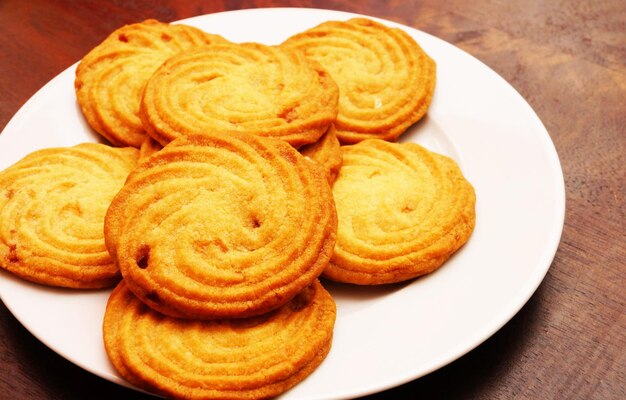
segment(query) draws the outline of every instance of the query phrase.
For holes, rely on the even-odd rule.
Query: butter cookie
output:
[[[370,138],[355,145],[343,146],[343,166],[333,188],[339,222],[337,240],[333,256],[324,276],[333,280],[358,284],[379,284],[403,281],[431,272],[438,268],[469,239],[475,224],[475,193],[473,187],[463,176],[456,162],[450,158],[430,151],[415,143],[392,143]]]
[[[103,234],[104,217],[111,200],[122,187],[130,171],[136,164],[139,152],[133,148],[115,148],[101,144],[86,143],[67,148],[52,148],[35,151],[0,173],[0,266],[22,278],[45,285],[75,288],[98,288],[116,285],[120,278],[119,270],[107,251]]]
[[[339,109],[336,124],[337,136],[343,144],[355,143],[367,138],[374,138],[393,141],[427,112],[434,92],[436,77],[436,65],[411,36],[401,29],[391,28],[372,20],[364,18],[356,18],[346,21],[329,21],[288,38],[281,46],[298,49],[327,69],[340,88]]]
[[[155,73],[146,84],[140,114],[147,133],[163,145],[178,137],[209,132],[239,131],[266,137],[274,137],[286,141],[296,148],[317,141],[336,118],[339,92],[337,85],[327,72],[316,62],[307,59],[297,51],[254,43],[225,43],[182,53],[169,59]]]
[[[116,30],[84,57],[76,68],[75,87],[78,103],[89,125],[97,132],[114,145],[140,147],[145,136],[144,130],[138,114],[141,95],[145,83],[152,74],[166,59],[183,50],[198,46],[227,42],[220,36],[206,33],[194,27],[183,25],[172,25],[151,19],[142,22],[124,26]]]
[[[330,350],[337,309],[332,298],[316,279],[310,286],[305,288],[288,303],[270,313],[250,318],[207,321],[188,320],[168,317],[153,310],[136,298],[123,281],[110,295],[104,318],[103,329],[105,348],[112,363],[123,378],[138,387],[167,397],[191,399],[253,399],[274,397],[286,391],[304,379],[320,365]]]
[[[189,318],[209,319],[253,316],[272,310],[285,303],[319,276],[328,263],[336,237],[336,213],[331,191],[325,175],[318,165],[302,156],[285,141],[232,132],[228,134],[209,134],[178,139],[139,163],[122,189],[112,202],[105,219],[105,238],[109,251],[118,262],[123,276],[131,290],[152,308],[170,316]]]

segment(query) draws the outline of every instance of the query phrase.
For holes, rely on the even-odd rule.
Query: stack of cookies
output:
[[[0,173],[0,266],[26,279],[43,284],[74,288],[114,287],[104,315],[103,337],[108,356],[120,375],[137,387],[168,397],[202,399],[244,399],[273,397],[291,388],[314,371],[330,351],[336,314],[335,302],[322,285],[325,279],[352,284],[369,285],[401,282],[436,270],[469,239],[475,223],[475,192],[453,160],[412,143],[400,144],[395,141],[427,112],[435,88],[435,63],[406,32],[368,19],[358,18],[346,21],[330,21],[293,36],[279,46],[234,42],[192,27],[149,20],[119,28],[83,58],[76,71],[75,90],[86,121],[112,145],[90,144],[37,151]]]

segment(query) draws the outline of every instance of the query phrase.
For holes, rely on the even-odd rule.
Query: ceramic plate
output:
[[[386,389],[420,377],[449,363],[476,347],[509,321],[529,299],[545,276],[557,249],[563,225],[565,196],[562,172],[554,145],[540,120],[523,98],[503,79],[475,58],[443,41],[420,31],[388,21],[381,22],[407,31],[437,63],[437,85],[433,102],[426,118],[411,128],[400,140],[416,142],[455,159],[477,193],[477,224],[470,241],[440,269],[431,275],[402,284],[382,287],[357,287],[334,284],[326,285],[337,301],[338,313],[332,350],[324,362],[311,376],[281,397],[285,399],[328,399],[357,397]],[[101,337],[101,323],[109,291],[75,291],[37,286],[2,272],[0,276],[0,296],[7,307],[26,328],[55,352],[88,371],[118,384],[127,385],[116,373],[107,359]],[[49,82],[22,107],[0,135],[0,170],[5,168],[33,150],[101,140],[87,126],[77,106],[73,85],[75,64]],[[278,44],[291,35],[328,20],[344,20],[357,15],[341,12],[307,9],[256,9],[212,14],[180,21],[236,41],[255,41],[267,44]]]

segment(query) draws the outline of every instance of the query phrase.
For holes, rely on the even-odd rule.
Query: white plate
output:
[[[381,287],[354,287],[331,284],[327,285],[337,301],[338,313],[332,350],[321,366],[303,382],[280,398],[287,399],[323,399],[355,397],[383,390],[420,377],[449,363],[476,347],[509,321],[527,301],[543,279],[555,254],[563,227],[565,198],[563,176],[556,151],[544,126],[525,100],[504,80],[478,60],[449,44],[425,33],[387,21],[380,22],[406,30],[437,63],[437,84],[435,96],[427,117],[403,136],[402,140],[417,142],[456,159],[477,193],[477,224],[471,240],[442,268],[433,274],[404,284]],[[0,295],[6,306],[27,329],[54,351],[81,367],[107,380],[127,386],[108,362],[101,339],[101,322],[109,291],[76,291],[48,288],[31,284],[3,272],[0,276]],[[52,80],[31,98],[12,119],[0,136],[0,170],[5,168],[33,150],[53,146],[66,146],[99,139],[87,126],[77,106],[73,86],[75,64]],[[306,9],[257,9],[221,13],[197,17],[181,21],[236,41],[254,41],[277,45],[289,36],[327,20],[343,20],[357,15],[342,12]]]

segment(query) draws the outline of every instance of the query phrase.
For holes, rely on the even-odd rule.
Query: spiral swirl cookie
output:
[[[76,70],[75,88],[78,102],[85,117],[90,126],[114,145],[140,147],[145,135],[138,113],[142,89],[150,76],[166,59],[179,52],[197,46],[207,45],[218,42],[227,42],[222,37],[206,33],[194,27],[183,25],[172,25],[154,20],[147,20],[142,22],[125,26],[116,30],[83,58]]]
[[[113,365],[123,377],[131,383],[146,390],[168,397],[192,399],[253,399],[274,397],[299,383],[319,366],[330,350],[337,309],[332,298],[317,280],[285,305],[270,313],[253,318],[207,321],[186,320],[168,317],[156,312],[137,299],[122,281],[110,296],[104,317],[103,332],[106,351]]]
[[[103,235],[103,224],[106,211],[115,194],[121,189],[127,176],[136,163],[138,152],[135,148],[114,148],[101,144],[87,143],[68,148],[51,148],[33,152],[0,173],[0,266],[18,276],[41,284],[74,288],[95,288],[113,286],[120,278],[119,270],[107,252]]]
[[[141,116],[146,132],[163,145],[178,137],[209,132],[239,131],[266,137],[276,137],[288,142],[295,147],[314,142],[322,136],[337,115],[338,88],[335,82],[318,63],[308,60],[298,52],[277,47],[253,43],[225,43],[180,54],[170,59],[159,68],[147,83],[141,106]]]
[[[347,21],[329,21],[289,38],[281,45],[300,50],[308,57],[320,62],[329,72],[340,88],[339,111],[336,123],[337,136],[342,143],[354,143],[367,138],[375,138],[393,141],[427,112],[434,91],[436,76],[436,64],[407,33],[400,29],[392,28],[366,18],[355,18]]]
[[[275,309],[289,300],[319,276],[328,263],[336,237],[336,213],[331,191],[324,173],[318,165],[302,156],[284,141],[232,132],[228,134],[210,134],[178,139],[140,163],[129,177],[124,187],[112,202],[105,220],[105,239],[110,252],[117,259],[123,276],[131,290],[152,308],[170,316],[205,319],[253,316]]]
[[[319,163],[326,172],[329,184],[333,184],[340,170],[342,162],[342,153],[340,148],[340,144],[336,136],[334,125],[331,125],[328,130],[317,142],[304,146],[299,149],[299,152],[305,156]]]
[[[473,187],[463,176],[456,162],[445,156],[432,152],[414,143],[402,144],[370,139],[355,145],[343,147],[343,166],[333,188],[339,221],[337,242],[331,262],[324,275],[333,280],[358,284],[378,284],[398,282],[431,272],[439,267],[470,238],[475,222],[475,195]]]

